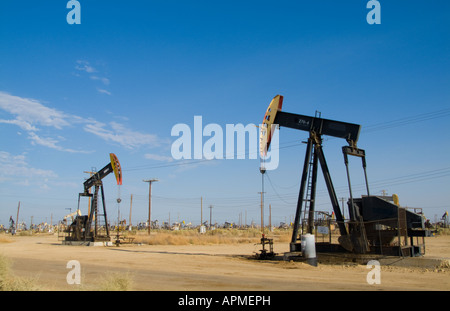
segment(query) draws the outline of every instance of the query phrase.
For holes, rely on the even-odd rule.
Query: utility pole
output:
[[[20,202],[19,200],[18,206],[16,220],[15,229],[17,232],[18,224],[19,213],[20,207]]]
[[[213,206],[211,205],[209,206],[210,210],[210,219],[209,228],[211,231],[212,219],[212,212]]]
[[[264,192],[258,192],[261,196],[261,203],[260,207],[261,211],[261,230],[264,235],[264,207],[263,196]]]
[[[262,194],[261,195],[261,229],[263,236],[264,234],[264,192],[264,175],[266,171],[264,164],[264,160],[263,162],[262,160],[260,168],[260,172],[262,177],[262,191],[258,193]]]
[[[130,228],[129,226],[130,230],[132,226],[132,206],[133,194],[131,194],[130,201],[130,207],[129,222],[129,223]]]
[[[151,186],[153,182],[157,182],[159,180],[157,179],[151,179],[149,180],[143,180],[143,182],[148,182],[149,184],[149,201],[148,216],[149,214],[148,221],[148,233],[150,236],[151,226],[151,188],[152,190]]]
[[[272,228],[271,215],[271,204],[269,204],[269,228],[270,232],[272,232]]]
[[[201,196],[201,221],[200,226],[204,225],[203,224],[203,212],[202,214],[203,206],[203,201]]]

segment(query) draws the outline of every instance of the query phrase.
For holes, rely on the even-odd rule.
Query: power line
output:
[[[402,126],[420,122],[431,120],[448,116],[450,115],[450,109],[447,108],[432,112],[420,114],[413,116],[401,118],[390,121],[380,123],[367,126],[364,130],[364,132],[371,132]]]
[[[424,181],[432,179],[445,177],[450,176],[450,167],[443,168],[426,172],[410,174],[408,175],[375,181],[370,183],[370,186],[373,188],[390,186],[410,183]],[[293,204],[286,201],[285,198],[290,198],[294,199],[297,197],[298,193],[287,193],[282,196],[276,191],[275,187],[272,182],[269,175],[267,175],[270,184],[275,193],[276,197],[282,201],[287,204]],[[361,183],[361,184],[352,185],[352,189],[358,190],[362,190],[365,188],[365,184]],[[342,191],[347,190],[347,186],[343,186],[339,187],[336,187],[336,191]],[[321,190],[317,192],[324,194],[327,190]]]
[[[292,204],[288,202],[283,199],[278,193],[273,185],[272,181],[271,180],[269,175],[267,174],[268,179],[271,186],[277,197],[282,201],[288,204]]]
[[[429,171],[410,174],[397,177],[388,178],[372,181],[370,183],[371,187],[378,187],[403,184],[422,181],[450,176],[450,167],[444,167]],[[251,202],[255,202],[254,196],[219,197],[210,196],[212,197],[206,197],[206,200],[213,201],[218,201],[230,204],[236,203],[249,203],[244,206],[250,206]],[[185,204],[198,205],[198,201],[200,197],[169,197],[152,195],[152,198],[157,199],[183,202]],[[19,196],[23,199],[43,199],[51,201],[73,201],[73,199],[53,197],[40,197],[18,194],[17,195],[11,194],[2,194],[3,197],[15,197]],[[276,197],[282,198],[291,197],[296,197],[299,193],[292,192],[281,194],[276,191],[277,186],[266,171],[266,174]],[[143,194],[133,194],[133,200],[143,200],[148,198],[148,196]],[[354,188],[365,187],[365,183],[353,184]],[[347,189],[347,186],[340,186],[336,187],[337,191],[341,190],[342,191]]]
[[[450,108],[435,111],[402,118],[396,119],[390,121],[382,122],[362,127],[362,131],[365,133],[375,132],[391,128],[403,126],[415,123],[422,122],[445,117],[450,116]],[[144,165],[123,169],[123,171],[129,171],[164,168],[199,164],[220,159],[212,159],[185,160],[180,162],[157,165]],[[279,147],[271,150],[278,150],[300,146],[302,141],[298,140],[294,140],[281,143]],[[257,155],[259,151],[253,152],[248,150],[243,153],[238,154],[237,152],[229,155],[225,154],[223,159],[245,157]],[[332,140],[337,138],[331,137],[327,137],[327,140]]]
[[[240,157],[244,157],[245,158],[251,156],[257,155],[259,153],[258,151],[254,152],[246,151],[245,153],[241,154],[234,153],[233,156],[229,156],[225,155],[222,159],[212,158],[214,159],[202,159],[184,160],[176,163],[172,163],[157,165],[145,165],[133,167],[130,167],[126,169],[121,169],[124,171],[132,171],[150,169],[154,169],[180,166],[200,164],[215,161],[230,159],[236,159]],[[302,144],[296,140],[294,141],[284,142],[279,145],[287,144],[291,144],[290,145],[278,147],[271,150],[276,150],[294,147]],[[295,145],[291,143],[296,142]]]

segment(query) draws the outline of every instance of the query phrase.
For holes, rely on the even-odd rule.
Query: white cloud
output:
[[[39,136],[35,133],[33,132],[29,132],[29,138],[32,142],[33,145],[39,145],[43,146],[60,151],[72,153],[91,153],[88,151],[80,150],[76,150],[68,148],[64,148],[58,145],[59,141],[57,139],[49,137],[44,138]],[[59,137],[60,140],[65,140],[65,138],[63,137]]]
[[[104,89],[97,88],[97,90],[99,93],[108,94],[106,95],[110,95],[112,94],[108,91]]]
[[[126,148],[130,149],[139,147],[144,145],[151,146],[160,146],[160,141],[156,135],[137,132],[127,128],[123,125],[114,121],[109,123],[109,126],[103,123],[94,120],[90,120],[84,127],[84,130],[97,136],[101,138],[106,141],[117,143]]]
[[[6,124],[15,125],[26,131],[32,144],[43,146],[60,151],[74,153],[88,153],[93,151],[87,151],[65,148],[60,145],[60,141],[66,141],[66,138],[61,135],[54,135],[54,137],[39,134],[43,127],[48,127],[62,130],[66,127],[72,127],[81,126],[87,132],[95,135],[108,142],[116,143],[128,149],[136,148],[142,146],[159,146],[162,142],[156,135],[135,131],[118,122],[113,121],[107,124],[98,121],[94,119],[89,119],[78,116],[67,114],[56,109],[47,107],[37,100],[18,97],[0,91],[0,110],[3,110],[15,117],[11,119],[0,119],[0,124]]]
[[[108,85],[110,84],[110,80],[108,78],[95,76],[93,76],[89,77],[93,80],[97,80],[101,81],[104,85]]]
[[[77,60],[76,63],[75,69],[79,71],[83,71],[91,75],[89,76],[91,80],[101,81],[102,84],[106,86],[110,84],[110,80],[107,78],[103,76],[96,74],[92,74],[94,73],[98,73],[98,70],[92,66],[91,66],[89,62],[84,60]],[[111,95],[111,92],[103,88],[98,88],[97,86],[97,91],[100,93],[104,94]],[[75,74],[79,77],[81,75]]]
[[[81,60],[77,60],[77,64],[75,68],[78,70],[87,72],[88,73],[93,73],[98,71],[93,67],[90,65],[88,61]]]
[[[16,119],[6,120],[0,119],[0,123],[16,125],[28,133],[28,137],[32,142],[33,145],[39,145],[61,151],[75,153],[73,152],[87,153],[84,151],[76,151],[78,150],[64,148],[58,145],[59,141],[65,139],[59,135],[59,140],[54,138],[49,137],[43,138],[35,133],[40,131],[39,126],[52,127],[60,130],[71,125],[70,120],[80,120],[80,118],[73,117],[55,109],[47,107],[42,104],[38,101],[34,99],[23,98],[0,91],[0,109],[1,109],[13,115]]]
[[[50,170],[46,170],[30,167],[27,161],[25,154],[13,155],[8,152],[4,151],[0,151],[0,182],[9,181],[13,182],[15,184],[25,185],[30,184],[30,180],[34,184],[44,181],[45,182],[46,180],[58,177],[56,173]]]
[[[15,116],[15,119],[11,120],[0,120],[1,123],[6,123],[18,125],[23,129],[29,131],[37,131],[35,125],[40,125],[52,127],[60,129],[70,124],[67,120],[68,116],[58,110],[44,106],[37,100],[19,97],[0,91],[0,108]]]
[[[34,126],[29,123],[29,122],[22,120],[14,119],[16,120],[1,120],[0,118],[0,123],[11,124],[17,125],[18,126],[24,130],[27,131],[37,131],[38,129]]]
[[[56,144],[59,142],[55,139],[49,138],[42,138],[37,135],[33,132],[31,132],[29,136],[29,137],[32,141],[32,144],[36,144],[48,147],[54,149],[58,149],[58,147]]]

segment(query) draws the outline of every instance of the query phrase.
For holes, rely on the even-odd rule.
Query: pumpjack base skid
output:
[[[360,257],[363,255],[381,255],[386,256],[409,257],[416,257],[424,255],[425,250],[423,245],[398,246],[392,245],[373,247],[372,246],[370,251],[363,254],[359,254],[350,252],[343,247],[339,244],[335,244],[324,242],[316,242],[316,251],[319,255],[320,253],[339,254],[347,254],[347,256]],[[290,243],[290,252],[294,253],[297,252],[301,252],[301,243]]]
[[[107,242],[111,241],[111,237],[105,236],[102,237],[102,236],[93,237],[85,239],[81,239],[75,238],[69,236],[65,238],[65,241],[70,241],[91,242]]]
[[[349,252],[339,244],[333,244],[324,242],[324,243],[320,242],[316,242],[316,252],[321,253],[325,252],[340,253],[344,253]],[[300,241],[295,243],[290,243],[290,252],[301,252],[301,245]]]
[[[115,244],[111,241],[75,241],[65,240],[63,242],[62,240],[62,245],[83,246],[114,246]]]
[[[331,235],[329,242],[316,242],[316,252],[321,253],[343,253],[352,254],[356,257],[365,254],[408,257],[418,257],[425,254],[425,238],[432,236],[432,231],[425,229],[423,218],[421,214],[403,208],[381,196],[364,196],[359,199],[354,199],[355,208],[363,219],[364,235],[369,247],[365,252],[352,251],[345,247],[343,241],[343,236],[340,236],[338,240],[340,244],[331,243]],[[290,252],[296,252],[301,251],[301,243],[296,242],[290,244]],[[352,240],[350,246],[359,243]]]

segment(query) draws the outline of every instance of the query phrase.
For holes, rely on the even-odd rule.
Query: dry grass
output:
[[[261,231],[258,229],[248,229],[244,230],[238,229],[219,229],[208,231],[202,235],[197,230],[193,229],[191,230],[180,230],[176,231],[162,230],[152,230],[150,237],[145,230],[145,232],[138,232],[128,235],[129,237],[133,237],[135,243],[139,243],[153,245],[203,245],[226,244],[259,243],[261,236]],[[290,231],[282,230],[276,230],[272,233],[266,233],[266,237],[273,237],[275,241],[282,242],[289,241],[290,237]]]
[[[450,235],[450,228],[439,228],[437,231],[437,235]]]
[[[1,235],[0,238],[0,243],[10,243],[14,241],[9,237],[5,235]]]
[[[33,278],[19,278],[13,275],[10,268],[11,262],[7,258],[0,254],[0,291],[29,291],[38,290],[37,280]]]
[[[0,291],[39,291],[43,289],[38,284],[38,278],[24,278],[15,276],[11,270],[11,261],[3,255],[0,255]],[[128,291],[132,290],[133,280],[131,273],[109,273],[100,279],[98,286],[93,290],[106,291]],[[81,286],[76,288],[76,290],[85,291],[92,289]]]
[[[133,283],[132,276],[130,273],[110,273],[105,276],[101,281],[99,288],[100,291],[131,291]]]

